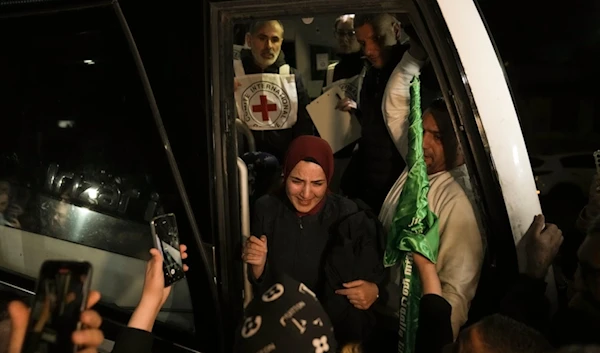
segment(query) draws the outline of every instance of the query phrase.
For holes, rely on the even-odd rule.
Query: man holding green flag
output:
[[[410,108],[408,137],[409,149],[406,158],[408,174],[391,226],[384,258],[384,266],[390,267],[400,263],[403,275],[399,317],[399,338],[398,353],[413,353],[419,314],[419,304],[422,291],[418,274],[413,268],[413,261],[412,252],[418,252],[435,264],[437,257],[439,240],[437,216],[430,211],[427,196],[430,187],[423,152],[423,126],[420,103],[420,80],[415,76],[410,89]]]
[[[470,303],[475,294],[483,259],[483,245],[478,219],[470,198],[468,175],[445,102],[437,99],[421,116],[418,74],[426,57],[422,48],[413,43],[393,73],[387,86],[382,108],[388,129],[398,149],[407,162],[407,167],[389,192],[379,217],[388,232],[388,245],[385,257],[385,264],[389,269],[389,281],[382,290],[381,300],[375,307],[387,329],[394,331],[400,352],[413,352],[415,335],[418,324],[419,300],[422,294],[417,272],[412,263],[412,253],[417,252],[435,263],[442,287],[442,296],[452,305],[452,325],[455,338],[461,326],[467,321]]]

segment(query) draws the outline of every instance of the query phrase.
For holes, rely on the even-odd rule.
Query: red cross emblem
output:
[[[277,105],[275,104],[269,104],[267,98],[268,97],[264,95],[260,95],[260,104],[258,105],[254,105],[252,106],[252,110],[255,114],[256,113],[260,112],[262,116],[262,120],[265,121],[269,121],[269,112],[272,112],[277,111]]]

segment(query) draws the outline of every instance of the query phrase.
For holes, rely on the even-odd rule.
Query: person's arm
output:
[[[150,353],[152,350],[154,337],[150,331],[128,327],[127,327],[120,331],[117,337],[112,353],[128,353],[132,352],[141,353]]]
[[[297,123],[292,127],[294,138],[303,135],[314,135],[315,131],[314,125],[306,108],[311,101],[306,88],[304,85],[302,78],[296,70],[293,71],[296,77],[296,85],[298,102]]]
[[[42,332],[38,332],[34,333],[32,338],[25,342],[28,324],[30,317],[30,309],[20,300],[15,300],[10,303],[8,307],[8,313],[10,317],[10,333],[6,338],[8,341],[7,352],[12,353],[23,353],[36,352],[38,348],[36,343],[41,338]],[[90,309],[98,303],[101,297],[100,293],[96,291],[90,291],[87,301],[87,309],[80,316],[80,321],[82,324],[82,329],[72,332],[71,339],[72,343],[79,346],[85,351],[95,351],[101,345],[104,340],[104,335],[100,328],[102,324],[102,317],[94,310]]]
[[[545,295],[547,284],[543,278],[536,278],[521,272],[515,282],[510,285],[507,294],[502,298],[498,313],[512,318],[533,328],[543,333],[547,331],[550,309],[550,303]]]
[[[480,231],[474,211],[468,198],[465,194],[452,196],[451,200],[441,207],[438,217],[439,225],[440,241],[438,259],[436,266],[442,287],[442,296],[452,305],[452,325],[455,338],[461,327],[467,321],[470,304],[476,292],[483,261],[483,249]]]
[[[141,298],[129,321],[127,328],[121,331],[116,341],[112,352],[116,353],[137,352],[142,353],[151,351],[153,343],[153,336],[151,333],[158,314],[169,296],[171,291],[171,286],[167,287],[164,286],[164,279],[163,260],[160,252],[156,249],[151,249],[150,253],[152,257],[147,264],[144,285]],[[183,259],[187,259],[187,247],[182,244],[180,250]],[[188,266],[184,264],[184,271],[188,271]]]
[[[340,231],[339,235],[345,239],[352,239],[355,241],[347,242],[347,247],[352,247],[353,250],[347,253],[355,255],[346,259],[349,263],[354,264],[354,268],[348,272],[353,274],[356,278],[343,284],[344,289],[337,290],[336,294],[346,296],[349,301],[358,309],[365,310],[369,309],[378,298],[380,290],[379,289],[383,282],[384,278],[383,255],[385,250],[383,246],[384,240],[378,238],[384,235],[377,229],[383,229],[376,216],[371,217],[364,211],[351,216],[345,221],[340,224]],[[345,272],[341,268],[338,272]]]
[[[415,59],[408,50],[403,56],[401,60],[392,73],[385,89],[382,104],[382,111],[389,133],[404,160],[408,152],[408,117],[410,113],[410,85],[414,77],[418,75],[424,62]]]
[[[501,302],[500,313],[534,328],[541,332],[547,332],[550,313],[550,303],[545,295],[547,285],[545,279],[548,270],[558,252],[563,241],[562,231],[555,225],[546,223],[543,215],[537,215],[528,230],[519,242],[519,247],[524,246],[526,255],[525,259],[526,263],[516,282],[511,285],[507,294]]]
[[[266,221],[270,212],[274,212],[274,210],[277,206],[277,201],[272,195],[265,195],[256,201],[251,223],[251,236],[254,236],[260,239],[265,235],[265,243],[271,239],[273,235],[267,228]],[[268,249],[267,252],[267,259],[262,270],[255,269],[253,265],[249,264],[245,264],[248,269],[248,278],[255,292],[261,288],[262,284],[270,274],[268,255]],[[260,276],[256,276],[257,270],[260,272]]]
[[[418,353],[433,353],[442,352],[444,346],[453,342],[453,335],[451,321],[452,306],[442,297],[442,286],[438,276],[435,264],[431,263],[428,259],[417,253],[413,253],[413,257],[414,263],[418,269],[422,287],[423,295],[420,301],[419,312],[419,323],[416,335],[415,351]]]

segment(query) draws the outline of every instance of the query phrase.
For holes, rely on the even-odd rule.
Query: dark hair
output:
[[[445,102],[441,97],[432,102],[427,110],[431,113],[438,127],[441,136],[442,144],[444,148],[444,154],[447,170],[456,167],[458,151],[458,142],[451,118]]]
[[[338,24],[342,22],[349,18],[351,18],[347,15],[344,15],[337,17],[334,23],[334,29],[337,30]]]
[[[277,22],[280,26],[282,28],[282,32],[284,32],[284,27],[281,21],[277,20],[263,20],[261,21],[257,21],[251,24],[249,31],[249,33],[253,35],[257,33],[263,26],[270,22]]]
[[[379,28],[383,21],[388,19],[392,21],[391,25],[400,22],[393,15],[386,13],[374,13],[372,14],[357,14],[354,19],[354,28],[358,28],[363,26],[369,24],[375,28],[373,29]]]
[[[504,352],[517,353],[541,353],[549,351],[552,347],[545,337],[540,333],[532,328],[522,323],[508,317],[499,314],[495,314],[485,318],[478,323],[476,327],[485,345],[493,352],[504,353]]]
[[[320,164],[315,158],[311,157],[307,157],[301,160],[307,162],[308,162],[316,164],[320,166]]]

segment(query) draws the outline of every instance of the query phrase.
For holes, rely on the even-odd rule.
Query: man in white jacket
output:
[[[440,242],[438,260],[436,266],[441,283],[443,296],[452,306],[452,325],[455,338],[467,320],[470,303],[475,294],[483,261],[483,247],[479,223],[471,200],[468,195],[471,192],[460,185],[469,185],[468,175],[445,102],[440,100],[433,103],[423,114],[423,124],[424,132],[423,145],[430,183],[428,198],[430,208],[439,218]],[[383,115],[390,133],[402,157],[406,158],[408,147],[408,120],[410,101],[409,89],[412,80],[419,72],[424,63],[416,58],[425,59],[424,52],[420,46],[414,45],[404,56],[393,72],[387,85],[382,105]],[[399,265],[390,269],[390,280],[386,287],[385,307],[379,306],[379,311],[388,316],[393,314],[397,316],[399,305],[401,270]],[[407,177],[406,168],[389,192],[385,200],[379,217],[385,228],[389,229],[396,210],[401,192]]]

